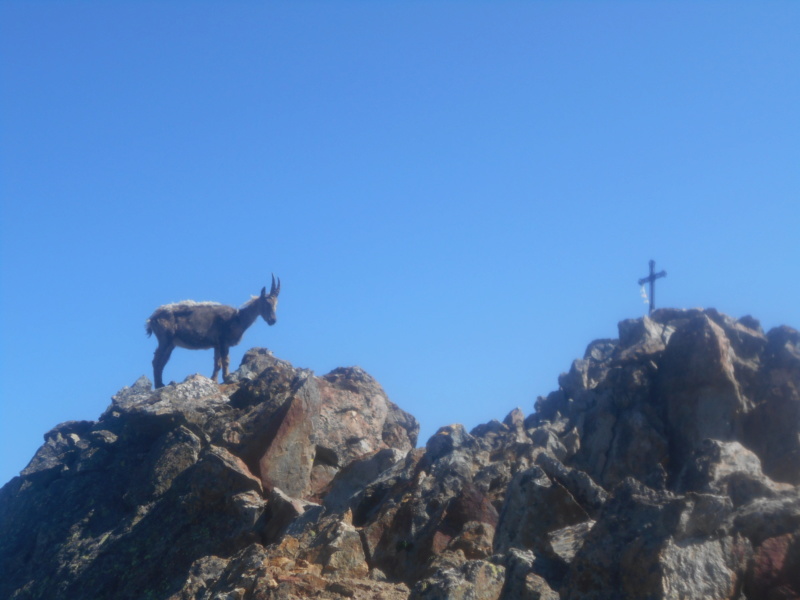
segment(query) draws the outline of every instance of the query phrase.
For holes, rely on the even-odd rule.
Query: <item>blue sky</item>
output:
[[[442,425],[459,422],[470,428],[520,407],[529,414],[536,398],[557,388],[557,378],[594,338],[615,337],[617,321],[646,314],[637,283],[652,257],[669,275],[658,283],[659,306],[714,307],[735,317],[752,314],[767,328],[783,324],[800,327],[800,2],[421,2],[6,2],[0,3],[0,77],[1,325],[0,484],[23,469],[50,428],[65,420],[98,418],[116,391],[150,372],[155,340],[145,337],[144,320],[161,304],[190,298],[240,305],[278,274],[283,284],[276,326],[257,321],[230,355],[235,365],[250,346],[268,346],[278,356],[322,375],[337,366],[361,365],[383,385],[390,397],[422,423],[421,444]],[[177,350],[165,370],[166,381],[211,371],[212,352]]]

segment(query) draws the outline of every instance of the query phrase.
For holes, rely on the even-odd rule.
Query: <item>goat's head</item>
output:
[[[266,293],[266,287],[262,288],[261,294],[259,300],[260,313],[263,319],[270,325],[274,325],[277,319],[276,316],[276,311],[278,303],[278,296],[280,292],[280,278],[276,279],[273,273],[271,289],[269,294]]]

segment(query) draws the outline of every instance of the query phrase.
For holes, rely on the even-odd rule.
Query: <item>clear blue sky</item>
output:
[[[284,282],[276,326],[257,321],[231,355],[233,364],[252,346],[265,346],[293,364],[323,374],[338,366],[361,365],[422,425],[421,445],[440,426],[459,421],[469,428],[520,407],[529,414],[536,398],[557,388],[557,378],[595,337],[615,337],[617,321],[646,314],[637,283],[652,257],[668,274],[657,289],[659,306],[716,308],[738,318],[751,313],[767,327],[800,323],[800,2],[568,2],[47,2],[0,2],[0,190],[2,206],[1,484],[24,468],[48,430],[61,421],[98,418],[116,391],[150,372],[155,340],[145,337],[144,320],[161,304],[190,298],[240,305],[278,274]],[[212,370],[212,352],[176,350],[164,373],[167,381]]]

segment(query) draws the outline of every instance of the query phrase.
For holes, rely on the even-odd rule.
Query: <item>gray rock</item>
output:
[[[536,463],[550,478],[562,485],[590,516],[597,516],[608,498],[608,493],[600,486],[595,483],[585,472],[567,467],[555,458],[547,454],[543,453],[537,456]]]
[[[504,567],[482,560],[465,561],[456,567],[438,569],[433,575],[417,583],[410,592],[409,600],[499,600],[505,578],[505,571]]]
[[[723,330],[706,315],[701,315],[689,321],[685,327],[677,329],[671,338],[660,365],[659,394],[665,403],[667,414],[667,424],[671,433],[670,446],[671,459],[676,469],[682,466],[706,438],[724,441],[734,440],[741,429],[743,417],[751,407],[737,381],[733,349]]]
[[[547,535],[544,551],[550,557],[556,560],[560,560],[566,567],[570,564],[582,546],[585,540],[595,523],[596,522],[590,520],[549,532]]]
[[[263,530],[263,535],[264,539],[270,542],[277,541],[289,528],[306,510],[308,504],[300,500],[286,495],[280,488],[274,487],[268,496],[265,515],[265,524]]]
[[[407,453],[394,448],[389,448],[379,451],[366,458],[354,461],[337,473],[324,497],[324,504],[327,510],[334,513],[342,512],[350,508],[354,508],[359,494],[369,484],[375,481],[389,469],[403,460]]]
[[[597,340],[558,382],[561,388],[536,401],[536,412],[525,418],[520,409],[470,430],[454,424],[440,429],[423,448],[415,448],[419,425],[390,401],[376,381],[357,367],[336,370],[320,378],[261,349],[248,351],[239,370],[221,387],[199,375],[155,391],[145,377],[119,392],[99,421],[68,422],[53,428],[27,468],[0,490],[0,598],[250,599],[307,597],[403,600],[409,598],[605,599],[800,598],[800,333],[784,326],[764,334],[755,318],[732,319],[713,310],[659,309],[648,317],[619,323],[620,340]]]
[[[750,551],[750,544],[739,537],[726,535],[723,527],[706,524],[706,530],[714,529],[710,536],[700,537],[701,528],[697,525],[711,514],[720,525],[730,517],[724,514],[732,505],[716,505],[717,511],[709,510],[715,504],[696,499],[677,497],[669,493],[652,490],[632,480],[627,480],[616,492],[606,505],[596,523],[573,558],[569,575],[564,584],[565,598],[619,598],[735,598],[742,585]]]
[[[691,461],[687,461],[676,483],[676,488],[680,491],[696,491],[729,496],[735,506],[745,504],[756,498],[763,497],[774,497],[792,487],[784,484],[777,484],[763,474],[760,460],[755,454],[736,441],[726,442],[708,439],[704,441],[696,451]]]
[[[500,598],[511,600],[559,600],[559,594],[553,590],[548,581],[537,572],[537,564],[539,560],[531,551],[521,550],[513,547],[509,552],[502,556],[503,564],[506,569],[506,579]]]
[[[428,460],[433,462],[470,443],[472,437],[461,424],[447,426],[442,427],[430,438],[426,444],[426,455]]]
[[[516,475],[510,484],[505,503],[501,512],[495,539],[495,551],[501,553],[513,548],[530,549],[536,551],[545,547],[548,533],[562,528],[589,520],[589,515],[562,485],[551,480],[540,467],[534,467]]]

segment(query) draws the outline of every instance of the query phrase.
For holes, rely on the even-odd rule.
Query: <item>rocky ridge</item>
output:
[[[0,598],[233,599],[351,598],[412,599],[786,599],[800,596],[800,332],[783,326],[765,333],[751,316],[736,320],[715,311],[662,309],[648,317],[620,322],[618,340],[596,340],[559,380],[559,389],[536,401],[536,412],[526,417],[520,409],[468,432],[460,424],[443,427],[418,449],[416,420],[389,401],[379,384],[360,368],[339,369],[319,378],[258,348],[247,352],[240,368],[222,387],[200,376],[153,391],[146,377],[119,392],[98,421],[65,422],[52,430],[26,469],[0,490]]]

